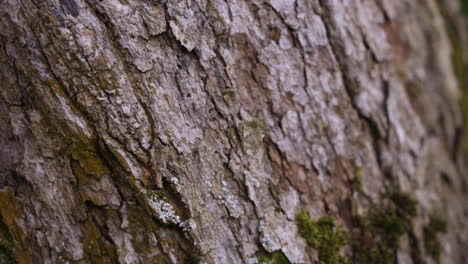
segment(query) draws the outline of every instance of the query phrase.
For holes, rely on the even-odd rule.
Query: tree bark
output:
[[[0,0],[0,239],[0,261],[17,263],[256,263],[260,261],[302,263],[334,263],[306,238],[296,218],[301,211],[307,214],[311,222],[327,215],[334,221],[334,230],[343,229],[349,238],[339,249],[340,261],[357,262],[364,232],[357,219],[388,207],[400,217],[408,218],[398,206],[391,196],[397,194],[417,200],[417,216],[411,217],[391,254],[400,263],[464,263],[468,257],[468,197],[462,150],[462,117],[458,101],[462,96],[453,66],[454,50],[449,32],[458,32],[462,43],[466,34],[459,1],[369,0],[222,1],[215,0]],[[441,257],[429,252],[427,229],[436,214],[448,224],[448,232],[436,235]]]

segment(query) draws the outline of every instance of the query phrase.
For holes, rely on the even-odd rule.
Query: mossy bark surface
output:
[[[465,163],[463,112],[467,112],[466,88],[467,30],[460,1],[412,0],[268,0],[0,0],[0,258],[19,263],[289,263],[352,262],[358,254],[354,242],[363,241],[371,250],[383,232],[376,224],[368,231],[356,220],[365,216],[376,217],[386,207],[403,226],[391,248],[383,252],[399,263],[464,263],[468,257],[468,189]],[[305,237],[297,224],[297,215],[302,214],[311,226],[318,223],[327,231],[328,247],[313,244],[317,237]],[[446,232],[431,230],[434,214],[446,222]],[[378,236],[366,239],[374,231]]]

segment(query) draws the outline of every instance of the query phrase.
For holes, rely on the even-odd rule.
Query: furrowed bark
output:
[[[272,261],[280,255],[292,263],[326,263],[319,249],[306,239],[296,218],[303,211],[314,220],[329,215],[350,237],[338,254],[355,264],[358,257],[356,245],[362,238],[358,219],[390,204],[397,207],[393,194],[407,195],[417,201],[416,211],[397,247],[389,249],[399,263],[448,263],[465,263],[468,235],[466,169],[463,160],[463,117],[459,101],[466,86],[462,79],[466,57],[456,55],[466,41],[466,27],[459,1],[365,0],[226,1],[220,0],[0,0],[0,238],[11,243],[0,244],[0,258],[17,263],[256,263],[261,260]],[[437,236],[441,253],[439,259],[426,248],[429,226],[435,214],[442,217],[448,229]]]

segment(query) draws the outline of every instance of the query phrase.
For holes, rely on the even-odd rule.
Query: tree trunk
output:
[[[462,151],[462,117],[458,101],[462,95],[453,62],[462,58],[453,51],[461,50],[466,33],[458,0],[447,1],[381,0],[301,0],[291,1],[232,0],[0,0],[0,263],[346,263],[464,263],[468,258],[468,198]]]

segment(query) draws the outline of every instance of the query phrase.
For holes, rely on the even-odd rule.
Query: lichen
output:
[[[192,219],[188,219],[188,220],[182,222],[180,225],[183,229],[184,232],[187,232],[195,230],[198,227],[196,222]]]
[[[261,221],[260,224],[259,228],[260,236],[260,242],[264,249],[268,252],[273,252],[281,248],[281,243],[271,229],[267,225],[266,226],[264,221]]]
[[[153,210],[156,216],[162,223],[167,224],[173,224],[177,225],[181,223],[181,219],[176,213],[172,205],[166,201],[165,202],[164,198],[157,193],[155,192],[148,192],[147,191],[146,196],[148,200],[148,204]]]
[[[99,179],[103,175],[109,173],[109,171],[107,167],[97,153],[96,149],[92,143],[79,142],[75,142],[71,148],[71,154],[75,162],[73,166],[72,164],[75,173],[78,172],[79,179],[83,180],[87,176],[91,176],[95,177]],[[78,169],[78,166],[81,167],[81,170]],[[80,175],[80,173],[83,174],[85,175]]]
[[[279,251],[275,251],[268,255],[262,256],[261,255],[258,259],[258,263],[273,264],[291,264],[291,263],[284,254],[283,252],[278,250]]]
[[[231,217],[238,218],[240,215],[239,209],[238,207],[239,203],[236,197],[230,191],[226,182],[222,180],[222,186],[221,190],[223,193],[223,197],[222,197],[224,205],[226,206]]]
[[[442,254],[442,248],[438,236],[439,233],[447,233],[447,222],[439,216],[437,214],[433,214],[430,218],[430,222],[423,228],[424,240],[424,246],[426,253],[439,263],[441,252]]]
[[[309,245],[318,250],[320,260],[328,264],[345,263],[348,261],[340,255],[340,250],[348,241],[348,233],[343,229],[336,226],[333,218],[329,216],[325,216],[316,221],[311,220],[306,211],[300,211],[295,218],[298,226],[299,234],[306,240]]]

